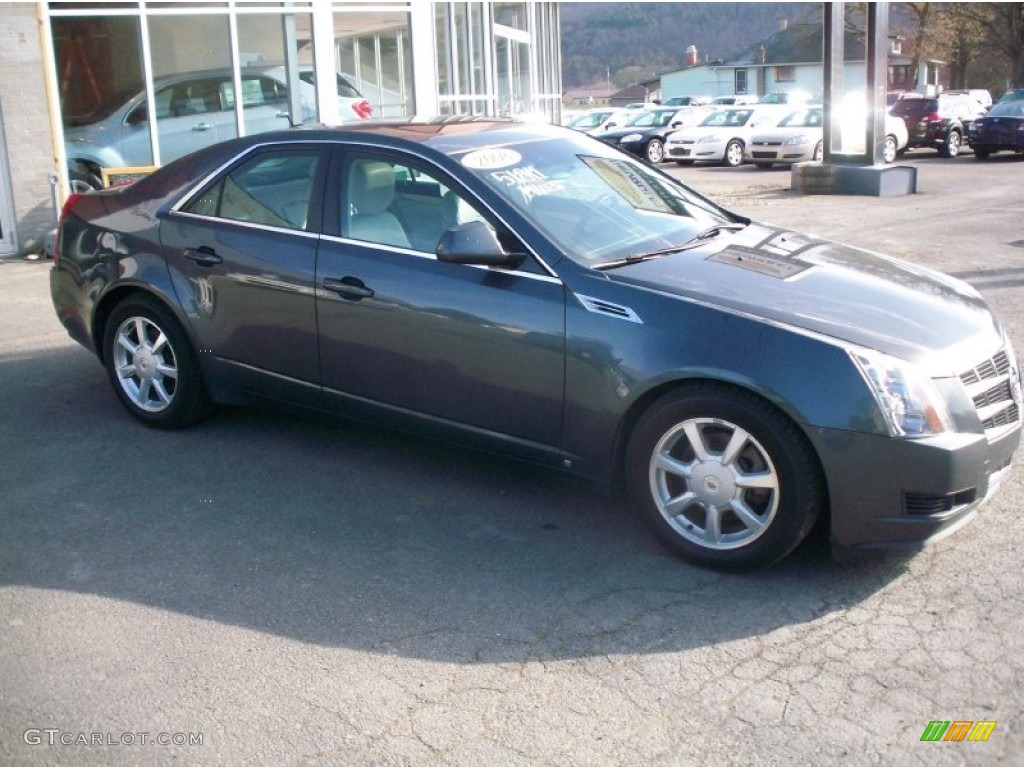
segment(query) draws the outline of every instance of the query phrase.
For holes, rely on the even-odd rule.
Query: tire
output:
[[[977,160],[987,160],[990,155],[990,150],[985,149],[974,148],[974,155]]]
[[[890,164],[894,162],[897,156],[898,145],[895,137],[891,135],[886,136],[883,148],[883,160],[886,164]]]
[[[115,392],[130,413],[147,426],[165,429],[180,428],[201,419],[209,411],[209,402],[204,389],[196,355],[187,336],[179,323],[166,308],[153,298],[141,294],[125,298],[114,308],[106,324],[103,343],[104,363]]]
[[[774,164],[770,162],[755,162],[754,164],[756,168],[765,170],[772,168]]]
[[[945,144],[940,151],[941,156],[952,159],[959,155],[962,142],[961,136],[959,132],[954,130],[949,133]]]
[[[69,185],[71,193],[84,193],[101,189],[102,187],[102,182],[100,178],[94,174],[86,167],[76,163],[69,168]]]
[[[664,160],[664,146],[662,141],[656,138],[652,138],[645,149],[645,156],[648,162],[655,166]]]
[[[788,418],[750,393],[724,384],[709,383],[684,386],[655,401],[642,416],[631,435],[626,460],[626,482],[631,501],[653,533],[669,550],[696,565],[721,570],[739,571],[767,566],[783,558],[805,538],[825,505],[826,494],[816,458],[808,441]]]
[[[744,148],[743,143],[735,139],[728,142],[723,155],[721,165],[728,167],[737,167],[743,163]]]
[[[815,162],[823,162],[823,144],[820,140],[815,147],[812,159]]]

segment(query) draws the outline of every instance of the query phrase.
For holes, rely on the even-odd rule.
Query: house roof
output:
[[[624,99],[641,101],[645,99],[650,90],[643,85],[635,84],[626,87],[612,94],[610,98],[618,100]]]
[[[823,62],[824,32],[822,24],[819,22],[794,24],[739,52],[725,58],[723,66],[739,66],[765,64],[770,65],[779,65]],[[848,61],[863,61],[865,57],[865,42],[861,33],[846,30],[844,42],[844,59]]]

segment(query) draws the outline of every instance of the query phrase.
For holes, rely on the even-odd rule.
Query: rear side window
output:
[[[306,230],[309,225],[309,213],[320,154],[319,150],[291,150],[261,153],[228,172],[195,197],[183,210],[193,214],[291,229]]]
[[[904,99],[896,102],[892,110],[892,115],[903,117],[918,117],[925,114],[933,113],[938,111],[938,104],[937,100]]]

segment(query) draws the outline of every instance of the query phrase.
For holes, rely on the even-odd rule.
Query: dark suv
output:
[[[945,94],[935,97],[913,97],[900,99],[892,107],[891,114],[902,119],[907,127],[908,139],[907,149],[918,147],[929,147],[937,149],[942,156],[953,158],[959,154],[970,123],[974,119],[984,115],[984,108],[977,102],[965,95],[953,94]]]

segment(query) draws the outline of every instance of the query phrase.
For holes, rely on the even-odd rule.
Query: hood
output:
[[[957,372],[939,369],[941,352],[985,338],[999,344],[999,326],[979,294],[968,284],[929,269],[867,251],[762,224],[752,224],[740,233],[720,236],[707,246],[605,272],[614,281],[686,297],[817,333],[928,365],[937,375]],[[976,349],[971,356],[980,356],[985,350]]]
[[[664,131],[672,130],[666,126],[646,126],[642,127],[625,127],[602,131],[598,137],[604,140],[611,139],[618,139],[631,134],[638,134],[646,136]]]

